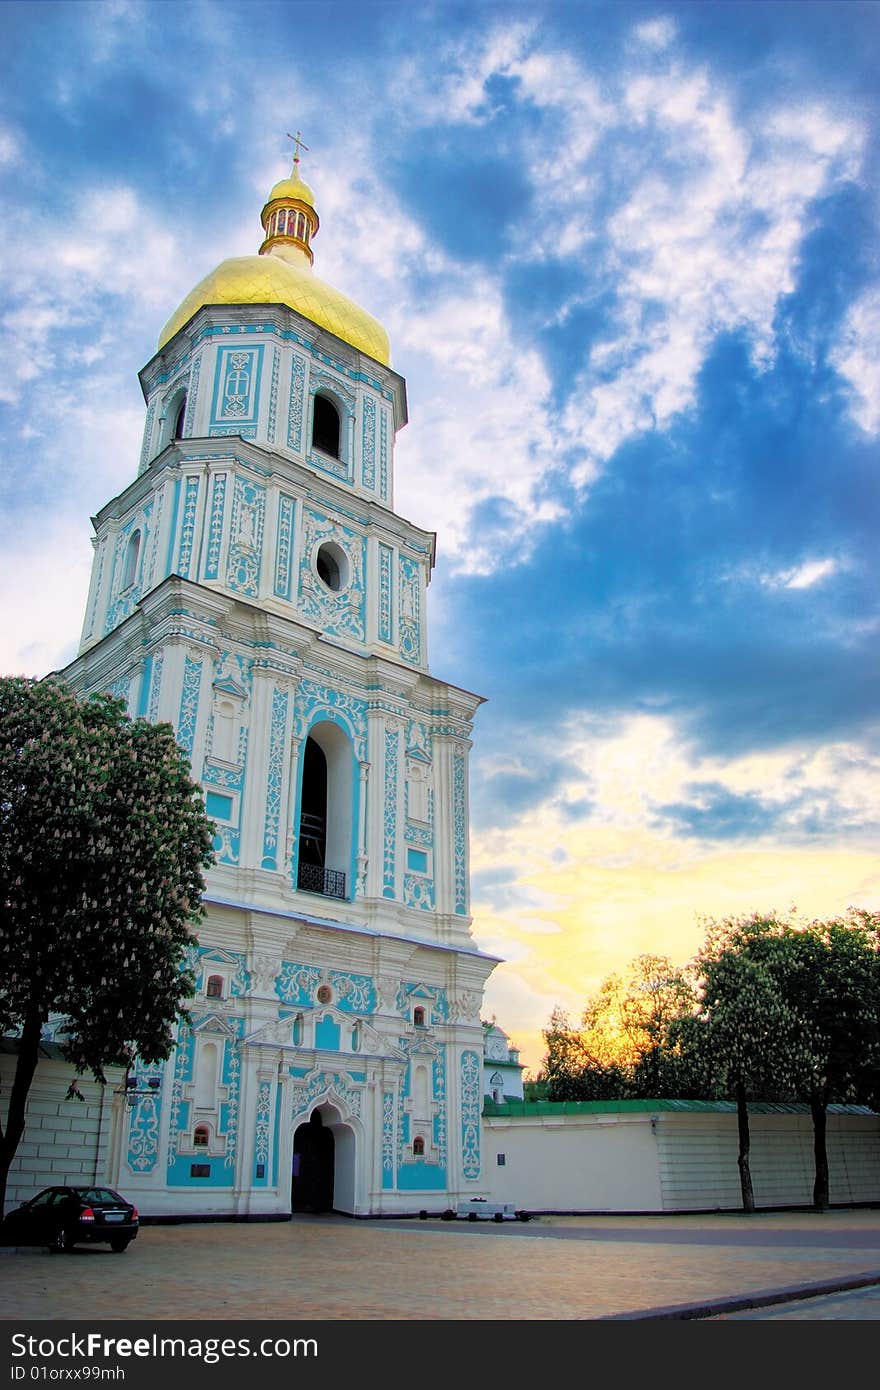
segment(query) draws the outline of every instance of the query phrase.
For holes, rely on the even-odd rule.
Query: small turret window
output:
[[[425,1143],[424,1138],[420,1136],[416,1136],[413,1140],[412,1147],[412,1152],[414,1156],[423,1156],[425,1151]]]
[[[314,399],[312,439],[312,446],[336,458],[340,458],[340,418],[337,409],[329,398],[318,393]]]

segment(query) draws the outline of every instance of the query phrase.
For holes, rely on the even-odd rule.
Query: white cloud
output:
[[[668,16],[661,16],[656,19],[645,22],[635,27],[634,31],[635,37],[647,47],[659,50],[667,48],[676,37],[677,27],[674,20]]]
[[[866,292],[850,307],[837,342],[829,356],[832,364],[849,385],[852,395],[851,413],[860,430],[872,436],[880,432],[880,290],[873,288]]]

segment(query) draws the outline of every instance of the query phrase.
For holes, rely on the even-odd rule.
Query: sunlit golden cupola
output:
[[[299,148],[305,148],[298,131],[296,137],[288,137],[294,140],[296,150],[291,175],[273,186],[261,215],[265,238],[259,249],[260,254],[272,253],[284,255],[286,249],[304,253],[312,265],[313,255],[310,244],[320,225],[312,191],[299,174]]]
[[[305,147],[297,134],[292,172],[273,186],[261,215],[264,237],[257,254],[229,258],[204,277],[185,298],[160,332],[158,347],[162,349],[205,306],[276,304],[287,306],[384,365],[390,365],[390,347],[387,332],[375,318],[349,298],[314,275],[311,241],[320,226],[313,193],[299,174],[299,149]]]

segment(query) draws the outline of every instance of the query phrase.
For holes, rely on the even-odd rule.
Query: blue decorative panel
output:
[[[269,1185],[269,1163],[271,1128],[271,1098],[272,1087],[268,1081],[261,1081],[258,1088],[255,1122],[254,1157],[252,1183],[254,1187],[265,1187]]]
[[[314,1044],[316,1048],[336,1051],[340,1050],[340,1026],[329,1016],[325,1016],[316,1023]]]
[[[185,660],[180,709],[178,718],[177,741],[190,758],[192,757],[197,719],[202,669],[202,662],[187,656]]]
[[[370,977],[353,973],[334,970],[329,972],[327,979],[333,990],[333,1006],[340,1012],[354,1014],[372,1014],[376,1008],[376,996],[374,984]],[[325,979],[324,973],[316,967],[284,961],[275,986],[276,993],[281,1002],[292,1007],[309,1007],[314,1005],[317,988]]]
[[[125,1161],[132,1172],[142,1174],[153,1172],[158,1161],[161,1106],[161,1088],[155,1091],[147,1089],[148,1076],[162,1075],[160,1070],[152,1069],[148,1072],[140,1068],[131,1072],[136,1085],[136,1103],[130,1112],[128,1149]]]
[[[272,348],[272,365],[268,419],[267,439],[270,444],[274,444],[276,437],[280,355],[276,348]]]
[[[289,1074],[299,1082],[292,1087],[293,1095],[292,1116],[294,1120],[309,1111],[315,1103],[327,1097],[337,1098],[349,1113],[360,1116],[362,1101],[362,1086],[354,1083],[352,1077],[344,1071],[315,1071],[307,1074],[300,1068],[290,1067]]]
[[[110,695],[123,700],[127,702],[129,697],[131,682],[131,677],[129,672],[118,677],[108,688],[108,692]]]
[[[303,551],[299,565],[299,605],[302,615],[331,635],[365,641],[365,594],[366,542],[360,534],[328,517],[303,508]],[[347,583],[337,591],[330,590],[320,579],[314,567],[314,557],[322,542],[332,542],[341,547],[347,556],[349,572]]]
[[[387,411],[383,409],[380,413],[380,494],[383,501],[388,501],[390,496],[389,479],[388,427],[388,420]]]
[[[446,1048],[443,1047],[435,1058],[432,1066],[434,1095],[437,1108],[433,1123],[434,1141],[437,1148],[439,1165],[445,1170],[448,1156],[447,1113],[448,1113],[446,1079]]]
[[[296,723],[298,733],[302,738],[317,719],[327,719],[340,725],[355,741],[357,758],[364,759],[367,729],[367,703],[332,687],[320,685],[312,681],[303,680],[298,691]]]
[[[433,1024],[449,1022],[449,1011],[448,996],[445,988],[428,986],[419,982],[401,981],[395,1001],[396,1010],[403,1017],[409,1017],[414,1004],[419,1004],[425,1007],[429,1022]]]
[[[392,586],[393,564],[393,553],[390,547],[380,543],[379,548],[378,628],[379,639],[390,644],[393,640],[393,591]]]
[[[366,394],[363,399],[362,457],[363,461],[363,486],[375,491],[376,479],[376,407],[374,399]]]
[[[192,1029],[181,1023],[175,1057],[175,1061],[170,1104],[170,1126],[167,1159],[169,1169],[173,1168],[177,1160],[179,1133],[188,1129],[190,1105],[183,1098],[183,1087],[192,1081],[195,1041]]]
[[[315,992],[322,978],[322,973],[319,969],[301,964],[282,961],[281,971],[276,981],[275,992],[282,1002],[291,1006],[309,1006],[315,1003]]]
[[[382,1097],[382,1184],[383,1190],[391,1190],[394,1186],[394,1148],[395,1130],[394,1117],[395,1113],[394,1100],[394,1093],[390,1091],[384,1091]]]
[[[159,649],[153,660],[150,684],[149,701],[147,716],[151,722],[158,722],[159,702],[161,690],[164,656],[163,650]]]
[[[149,463],[151,455],[151,443],[156,411],[156,398],[154,397],[150,402],[147,413],[138,473],[144,472]]]
[[[293,525],[295,505],[294,499],[283,494],[279,500],[278,523],[277,532],[274,591],[277,596],[288,600],[291,595],[292,567]]]
[[[264,826],[262,865],[264,869],[277,870],[278,866],[280,816],[288,700],[288,692],[276,689],[273,693],[268,762],[266,812]]]
[[[193,426],[198,396],[201,365],[201,354],[193,361],[187,393],[187,399],[183,433],[187,437],[191,437],[193,433]]]
[[[147,593],[153,585],[157,569],[162,516],[165,493],[162,489],[156,494],[154,504],[150,504],[150,509],[145,508],[145,515],[150,511],[151,517],[151,535],[146,557],[143,563],[142,592]]]
[[[401,657],[410,664],[417,665],[421,663],[421,607],[420,584],[421,572],[418,563],[405,556],[401,556],[399,567],[399,645]]]
[[[427,873],[428,863],[427,853],[423,851],[407,848],[407,868],[412,871],[418,873],[423,874]]]
[[[480,1142],[481,1084],[481,1063],[477,1052],[468,1050],[462,1053],[460,1074],[461,1090],[461,1127],[462,1167],[465,1178],[471,1180],[479,1179],[481,1167]]]
[[[242,426],[256,426],[259,403],[259,392],[263,350],[263,345],[249,347],[235,347],[219,348],[218,353],[211,421],[211,434],[217,426],[239,433]]]
[[[177,724],[177,740],[184,751],[191,756],[193,751],[197,724],[201,685],[202,663],[200,659],[186,656],[185,660],[180,705]]]
[[[222,541],[227,477],[226,473],[218,473],[213,476],[210,518],[208,530],[205,575],[205,579],[217,579],[219,575],[219,567]]]
[[[303,421],[305,390],[306,359],[294,352],[291,356],[291,381],[288,411],[287,434],[287,444],[290,449],[300,452],[303,447]]]
[[[178,549],[177,572],[181,577],[189,578],[192,561],[200,481],[199,477],[187,477],[185,483],[179,547]]]
[[[222,820],[230,820],[233,807],[233,801],[232,797],[209,791],[206,796],[206,812],[211,817]]]
[[[466,797],[465,760],[463,752],[455,752],[453,759],[453,819],[454,841],[454,909],[457,914],[464,915],[468,911],[467,870],[466,854],[467,850]]]
[[[333,970],[329,974],[330,983],[334,991],[334,1004],[341,1012],[372,1013],[376,1010],[376,996],[373,982],[368,976]]]
[[[232,589],[253,597],[258,596],[265,509],[266,489],[260,485],[236,477],[234,487],[226,583]]]
[[[397,729],[385,727],[385,785],[383,837],[383,896],[392,899],[395,895],[395,865],[398,813],[398,770],[399,736]]]
[[[404,903],[408,907],[429,911],[434,909],[434,885],[430,879],[410,873],[404,874],[403,893]]]

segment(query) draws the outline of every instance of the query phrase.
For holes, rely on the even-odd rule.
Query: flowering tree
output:
[[[127,718],[122,701],[104,695],[83,701],[58,681],[0,677],[0,1034],[17,1037],[17,1062],[0,1137],[0,1209],[2,1213],[9,1167],[24,1131],[27,1096],[36,1069],[41,1031],[52,1013],[66,1018],[59,1037],[64,1054],[80,1074],[89,1071],[101,1082],[105,1064],[128,1064],[136,1053],[146,1061],[166,1059],[173,1047],[175,1025],[194,984],[184,965],[187,948],[195,942],[193,925],[202,912],[203,870],[210,863],[212,826],[171,727]]]

